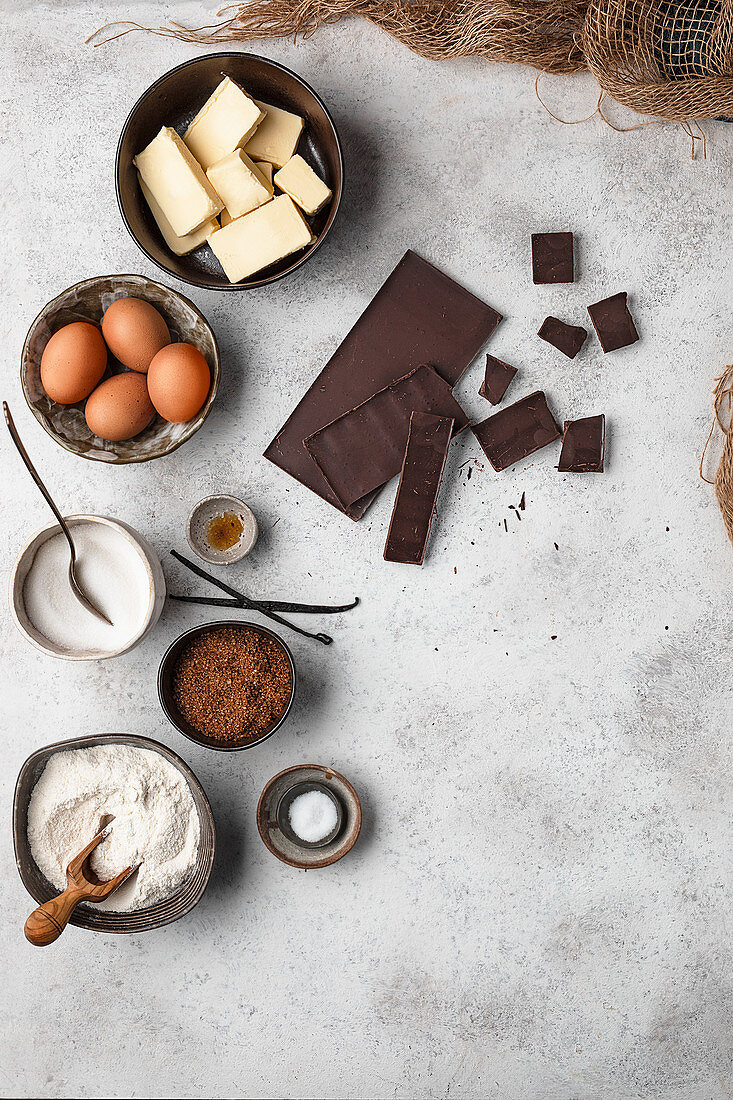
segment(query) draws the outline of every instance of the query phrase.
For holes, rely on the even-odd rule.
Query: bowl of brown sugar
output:
[[[250,622],[224,620],[203,624],[188,631],[172,643],[161,661],[158,678],[158,692],[162,707],[169,720],[184,736],[197,743],[217,750],[231,751],[249,748],[275,733],[290,712],[295,693],[295,667],[289,647],[270,629]]]

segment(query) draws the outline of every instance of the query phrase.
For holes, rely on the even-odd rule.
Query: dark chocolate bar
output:
[[[560,432],[549,409],[544,392],[538,391],[496,413],[482,422],[472,426],[472,430],[494,469],[500,472],[560,437]]]
[[[517,368],[513,367],[488,353],[486,358],[485,377],[477,393],[492,404],[496,405],[501,401],[507,389],[517,372]]]
[[[562,472],[604,472],[605,432],[605,416],[602,414],[570,421],[565,421],[558,470]]]
[[[588,333],[583,327],[568,324],[552,316],[548,316],[543,322],[538,332],[539,337],[552,345],[568,357],[572,359],[577,355],[586,340]]]
[[[501,320],[501,315],[413,252],[407,252],[367,307],[266,450],[264,456],[338,509],[344,510],[303,444],[304,439],[425,361],[430,363],[450,385],[455,385]],[[350,507],[346,513],[356,520],[364,514],[373,496]]]
[[[415,410],[451,418],[455,421],[455,431],[468,426],[468,419],[453,396],[450,385],[429,366],[421,365],[304,440],[305,446],[343,507],[347,508],[384,484],[399,473],[402,466],[409,429],[411,413]]]
[[[384,552],[385,560],[408,564],[422,565],[449,446],[454,429],[454,420],[417,411],[412,411],[409,432],[402,469]]]
[[[627,292],[621,292],[587,307],[590,316],[603,350],[606,353],[632,344],[640,339],[627,304]]]
[[[537,284],[570,283],[574,281],[574,247],[573,234],[569,232],[559,232],[555,233],[536,233],[531,235],[533,283]]]

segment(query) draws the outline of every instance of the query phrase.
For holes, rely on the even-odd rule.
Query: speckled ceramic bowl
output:
[[[271,853],[283,862],[293,867],[305,870],[326,867],[338,861],[352,849],[361,831],[362,815],[360,800],[354,788],[346,778],[327,766],[312,764],[303,764],[291,767],[279,773],[270,780],[262,792],[257,807],[257,824],[262,840]],[[333,840],[321,847],[306,847],[285,835],[279,821],[278,809],[287,792],[293,787],[303,784],[315,783],[332,791],[342,808],[343,814],[342,824]]]
[[[181,294],[140,275],[122,274],[96,277],[78,283],[64,291],[43,308],[28,331],[21,357],[21,383],[26,401],[36,418],[50,436],[66,449],[84,458],[116,464],[143,462],[169,454],[191,438],[204,422],[216,396],[220,378],[220,359],[218,345],[211,327],[196,306]],[[207,361],[211,372],[211,387],[205,404],[193,420],[183,424],[171,424],[157,416],[145,430],[132,439],[119,442],[104,441],[93,435],[87,426],[84,416],[84,402],[64,407],[52,401],[44,391],[40,377],[41,356],[48,340],[58,329],[71,322],[84,320],[99,324],[106,308],[116,299],[128,296],[138,297],[149,302],[159,310],[168,325],[173,340],[191,343],[199,349]],[[124,369],[111,354],[104,379]]]
[[[177,754],[162,744],[145,737],[123,734],[104,734],[77,738],[48,745],[32,754],[22,766],[16,784],[13,808],[13,836],[16,865],[23,884],[38,905],[58,895],[59,891],[47,881],[33,858],[27,833],[28,807],[32,791],[49,759],[58,752],[110,744],[122,744],[157,752],[182,773],[188,784],[199,816],[200,838],[196,861],[189,877],[172,896],[146,909],[122,912],[102,911],[89,904],[78,906],[70,918],[70,924],[88,930],[120,934],[149,931],[177,920],[191,911],[202,897],[209,880],[215,857],[215,824],[209,801],[195,774]]]
[[[257,521],[255,515],[245,502],[236,497],[224,493],[207,497],[199,501],[192,510],[187,521],[186,534],[189,546],[201,559],[210,563],[226,565],[235,563],[249,554],[256,544],[259,532]],[[236,543],[226,550],[219,550],[211,546],[207,536],[209,523],[227,513],[231,513],[239,519],[242,525],[242,532]]]

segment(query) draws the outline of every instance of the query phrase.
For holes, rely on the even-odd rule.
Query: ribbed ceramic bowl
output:
[[[60,893],[45,878],[33,859],[27,834],[27,814],[31,793],[50,757],[57,752],[118,743],[158,752],[183,774],[188,783],[199,815],[200,839],[195,866],[191,874],[174,895],[145,910],[118,913],[98,910],[91,905],[78,906],[70,920],[71,925],[90,930],[117,934],[149,931],[180,919],[194,908],[204,893],[213,867],[215,852],[215,825],[209,801],[196,776],[179,756],[162,744],[144,737],[124,734],[106,734],[76,738],[49,745],[32,754],[22,766],[16,784],[13,809],[13,835],[16,863],[22,882],[37,904],[41,904]]]
[[[130,111],[119,140],[116,163],[116,188],[119,207],[126,227],[144,254],[162,270],[191,285],[216,290],[239,291],[268,284],[294,272],[304,265],[322,245],[337,215],[343,187],[343,158],[339,136],[328,109],[313,89],[292,71],[269,59],[245,52],[217,52],[190,60],[167,72],[146,90]],[[186,256],[176,257],[167,247],[140,190],[133,158],[147,146],[165,124],[182,135],[200,108],[221,81],[226,74],[256,99],[293,112],[304,118],[305,125],[297,150],[333,191],[331,201],[317,214],[308,220],[316,240],[307,248],[236,284],[230,283],[207,244]]]
[[[280,637],[267,627],[245,620],[229,620],[223,619],[202,624],[186,632],[174,641],[164,655],[159,668],[158,681],[159,700],[166,716],[179,732],[192,741],[202,746],[220,751],[237,751],[253,747],[271,736],[282,726],[291,710],[295,696],[296,684],[295,664],[290,649]],[[222,628],[244,628],[252,630],[276,642],[282,650],[290,666],[291,680],[291,689],[289,701],[283,713],[270,729],[258,737],[233,743],[223,743],[201,732],[189,723],[179,712],[175,702],[173,690],[173,676],[177,660],[186,645],[203,634],[214,632]]]
[[[49,435],[68,451],[88,459],[116,464],[143,462],[170,454],[194,435],[206,419],[217,393],[221,369],[218,345],[213,331],[204,317],[194,304],[177,292],[140,275],[122,274],[95,277],[78,283],[66,289],[44,307],[33,322],[26,337],[21,358],[21,382],[25,399],[36,418]],[[116,299],[128,296],[144,299],[157,308],[165,319],[173,340],[191,343],[201,351],[211,370],[211,387],[206,402],[195,418],[185,424],[171,424],[157,416],[147,428],[133,439],[119,442],[104,441],[93,435],[84,418],[84,402],[68,406],[59,405],[48,397],[41,384],[40,367],[42,353],[50,337],[66,324],[77,321],[89,321],[98,325],[106,308]],[[124,370],[110,353],[105,378]]]

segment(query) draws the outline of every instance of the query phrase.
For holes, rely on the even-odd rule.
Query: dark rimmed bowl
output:
[[[192,437],[206,420],[217,393],[221,371],[219,348],[214,332],[201,312],[190,300],[178,292],[143,276],[132,274],[114,274],[86,279],[67,288],[44,306],[29,328],[21,355],[21,383],[26,402],[37,420],[48,434],[65,449],[83,458],[114,464],[140,463],[170,454]],[[54,402],[47,395],[41,382],[40,367],[43,351],[51,336],[66,324],[78,321],[88,321],[99,326],[104,312],[113,301],[126,296],[141,297],[159,310],[167,324],[173,340],[187,342],[197,347],[207,361],[211,375],[211,386],[204,405],[190,422],[179,424],[168,423],[157,414],[149,426],[132,439],[118,442],[105,441],[95,436],[88,427],[84,415],[85,401],[66,406]],[[124,370],[109,352],[105,379]]]
[[[172,896],[146,909],[119,913],[94,909],[91,905],[77,907],[70,919],[70,924],[88,930],[119,934],[150,931],[176,921],[191,911],[203,896],[213,867],[215,854],[215,825],[209,801],[195,774],[177,754],[159,742],[141,736],[122,734],[105,734],[70,739],[45,746],[31,755],[22,766],[16,784],[13,809],[13,837],[16,863],[23,885],[39,905],[58,895],[58,889],[51,885],[37,866],[32,856],[27,834],[27,814],[31,793],[50,757],[58,752],[118,743],[158,752],[183,774],[188,783],[199,815],[200,829],[199,847],[193,872]]]
[[[261,794],[257,808],[257,825],[262,841],[273,855],[290,866],[305,870],[327,867],[337,862],[353,848],[359,836],[362,823],[362,809],[356,790],[346,778],[331,768],[316,764],[301,764],[285,769],[273,777],[266,785]],[[297,845],[287,837],[281,828],[278,818],[278,808],[284,795],[293,787],[310,782],[316,782],[330,788],[341,804],[344,816],[342,828],[330,843],[319,848],[305,848],[300,841]]]
[[[142,252],[162,270],[189,284],[208,289],[234,291],[266,285],[294,272],[309,260],[323,243],[337,215],[343,189],[343,158],[340,140],[330,113],[316,92],[295,73],[274,61],[249,53],[218,52],[187,61],[166,73],[146,90],[130,111],[119,140],[116,161],[116,190],[119,207],[125,225]],[[297,150],[325,181],[332,191],[332,199],[322,211],[308,220],[316,239],[309,247],[236,284],[229,282],[207,244],[186,256],[176,257],[166,246],[139,187],[133,158],[146,147],[164,125],[172,126],[181,136],[196,113],[221,81],[222,75],[228,75],[255,98],[298,114],[306,120]]]
[[[342,830],[344,821],[344,808],[340,798],[336,794],[326,783],[315,780],[296,782],[284,792],[279,800],[276,811],[276,817],[280,830],[286,838],[297,846],[307,849],[317,849],[325,847],[333,843],[338,837]],[[332,830],[321,839],[317,841],[307,841],[295,833],[290,823],[289,811],[292,804],[299,796],[315,791],[325,795],[335,807],[337,816],[336,824]]]
[[[238,751],[250,748],[269,738],[282,726],[291,710],[295,696],[296,684],[296,672],[292,654],[286,643],[269,628],[246,620],[217,620],[202,624],[187,631],[173,642],[163,656],[158,672],[158,695],[164,713],[173,726],[184,736],[199,745],[219,751]],[[281,716],[271,728],[259,737],[237,743],[223,743],[201,732],[189,723],[178,711],[173,695],[173,673],[177,659],[186,645],[200,635],[223,628],[250,629],[273,640],[280,646],[288,661],[291,674],[291,691],[288,703]]]

